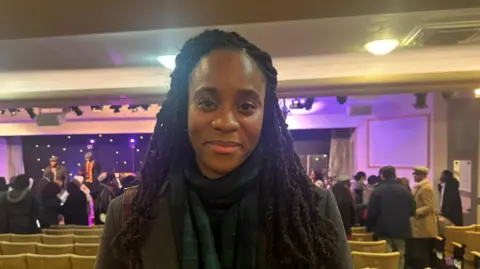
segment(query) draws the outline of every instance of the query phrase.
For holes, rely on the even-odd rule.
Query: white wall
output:
[[[439,94],[429,94],[427,98],[428,109],[416,110],[412,107],[412,102],[406,102],[400,95],[395,103],[379,103],[374,108],[374,115],[366,118],[357,126],[355,133],[355,148],[354,152],[355,160],[355,167],[357,171],[365,171],[368,175],[373,174],[377,175],[380,167],[391,164],[397,168],[397,177],[407,177],[413,186],[412,170],[414,166],[425,166],[430,168],[429,178],[432,182],[437,180],[442,170],[446,168],[447,162],[446,137],[446,110],[441,102],[445,102]],[[434,109],[438,103],[440,109]]]

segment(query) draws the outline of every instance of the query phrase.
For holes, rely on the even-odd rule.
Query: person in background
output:
[[[324,188],[325,186],[324,182],[323,173],[320,171],[316,170],[312,170],[310,174],[310,178],[314,184],[318,187]]]
[[[402,186],[406,188],[411,194],[412,190],[410,186],[410,181],[406,178],[399,178],[398,180]]]
[[[65,224],[70,225],[89,225],[89,217],[90,205],[88,201],[88,197],[82,189],[83,181],[84,180],[82,176],[75,176],[73,180],[67,184],[67,188],[68,196],[65,201],[61,209],[61,214],[63,215]]]
[[[450,220],[454,225],[459,226],[463,226],[463,215],[461,198],[459,188],[459,182],[454,176],[452,171],[448,170],[444,170],[441,175],[440,179],[441,183],[438,185],[440,196],[440,211],[441,215]]]
[[[0,193],[5,192],[8,190],[8,185],[6,181],[6,178],[4,177],[0,177]]]
[[[63,183],[59,180],[55,180],[52,172],[47,172],[38,187],[39,197],[41,207],[40,208],[40,213],[39,220],[41,228],[48,228],[52,225],[58,225],[58,216],[60,215],[61,205],[61,201],[58,195],[61,192]]]
[[[0,233],[29,234],[39,233],[39,230],[37,224],[39,213],[39,204],[35,196],[29,188],[30,182],[30,178],[26,175],[22,174],[15,177],[15,178],[10,184],[10,188],[0,202],[0,211],[4,212],[4,216],[0,220],[0,229],[1,227]]]
[[[366,184],[365,182],[366,180],[366,173],[362,171],[360,171],[355,174],[354,179],[353,190],[355,194],[356,202],[356,204],[363,204],[363,200],[364,192]]]
[[[416,210],[415,217],[411,219],[412,227],[413,237],[408,244],[408,263],[412,269],[422,269],[428,267],[432,267],[433,257],[434,239],[438,234],[437,216],[435,206],[435,192],[430,182],[427,177],[429,169],[425,167],[415,167],[413,173],[414,179],[416,184],[413,189],[413,194],[416,204]]]
[[[98,177],[99,185],[97,191],[97,195],[94,204],[95,220],[95,224],[98,225],[104,224],[106,216],[110,203],[116,196],[116,195],[120,190],[118,187],[116,178],[115,174],[111,173],[103,173]]]
[[[354,225],[356,220],[355,195],[352,193],[351,188],[350,177],[344,175],[340,175],[337,179],[337,183],[333,186],[331,190],[335,197],[340,213],[343,222],[344,228],[348,239],[351,235],[351,229]]]
[[[137,186],[139,182],[138,181],[137,177],[132,175],[128,175],[130,176],[125,177],[122,182],[122,187],[120,193],[121,194],[123,194],[125,190],[126,189],[132,187]]]
[[[53,179],[56,180],[60,180],[62,183],[62,189],[64,189],[69,180],[69,173],[66,166],[63,166],[63,165],[59,163],[59,159],[57,156],[53,156],[48,160],[50,161],[50,165],[44,169],[43,177],[45,177],[47,173],[52,173],[53,175]]]
[[[90,191],[93,198],[95,198],[96,192],[97,192],[98,180],[99,175],[100,177],[101,171],[101,164],[96,160],[94,160],[92,152],[87,152],[84,157],[85,157],[85,162],[82,166],[80,170],[81,174],[84,178],[84,183],[88,188]]]
[[[391,166],[386,166],[380,169],[380,176],[381,180],[372,193],[369,200],[367,217],[366,222],[367,232],[374,232],[374,237],[387,242],[387,252],[399,252],[400,256],[399,269],[403,269],[405,262],[406,240],[412,236],[412,231],[410,221],[410,217],[414,216],[416,211],[415,203],[412,194],[397,181],[395,168]]]

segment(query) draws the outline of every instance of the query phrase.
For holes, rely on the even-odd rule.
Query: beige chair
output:
[[[466,232],[469,231],[475,231],[475,225],[470,225],[472,226],[449,226],[445,227],[445,256],[448,257],[452,257],[453,255],[453,245],[452,243],[454,242],[462,244],[466,244]]]
[[[352,233],[351,240],[354,241],[373,241],[373,233]]]
[[[10,242],[11,234],[0,234],[0,242],[4,241],[9,242]]]
[[[74,234],[76,235],[85,236],[101,236],[102,232],[103,234],[103,229],[77,229]]]
[[[365,233],[367,232],[366,227],[362,226],[358,226],[360,227],[352,227],[351,229],[352,233]]]
[[[381,240],[383,241],[348,241],[350,248],[351,251],[361,252],[376,253],[385,253],[386,251],[386,247],[387,245],[385,240]]]
[[[41,243],[42,241],[42,235],[40,234],[11,234],[10,238],[10,242],[15,242],[34,243]]]
[[[100,242],[100,236],[83,236],[75,235],[74,238],[74,243],[85,244],[99,244]]]
[[[93,269],[95,264],[96,257],[94,256],[85,256],[71,255],[71,259],[72,269]],[[1,269],[3,269],[4,268],[0,268]]]
[[[57,245],[74,244],[74,236],[72,235],[43,235],[42,238],[42,242],[43,244],[52,245]]]
[[[27,263],[29,269],[66,269],[71,268],[71,262],[70,255],[43,255],[31,254],[27,254]]]
[[[0,243],[1,253],[4,255],[12,255],[30,253],[36,253],[36,244],[38,243],[22,243],[6,242],[2,242]]]
[[[352,254],[354,266],[355,269],[373,268],[378,269],[389,269],[398,268],[400,256],[400,252],[384,253],[375,253],[355,252],[355,250]]]
[[[26,254],[21,254],[17,255],[0,255],[0,269],[28,269],[26,258]]]
[[[74,252],[74,248],[73,244],[59,245],[55,245],[37,244],[37,252],[35,253],[42,255],[54,255],[69,254],[73,254]]]
[[[99,244],[75,244],[74,247],[74,254],[84,256],[96,256],[98,252]]]
[[[73,229],[43,229],[42,232],[43,234],[52,235],[73,235],[75,230]]]

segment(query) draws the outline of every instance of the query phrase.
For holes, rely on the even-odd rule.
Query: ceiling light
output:
[[[91,106],[91,110],[94,112],[101,112],[103,108],[103,106]]]
[[[83,115],[83,111],[78,107],[72,107],[71,109],[76,115],[77,116],[81,116]]]
[[[161,64],[166,68],[173,70],[175,67],[175,61],[176,55],[165,55],[157,57],[157,61]]]
[[[31,119],[35,119],[37,115],[36,114],[33,109],[34,108],[27,108],[25,109],[28,114],[29,115]]]
[[[476,90],[475,88],[474,93],[476,97],[480,97],[480,88],[477,89]]]
[[[399,41],[395,39],[383,39],[379,40],[376,40],[368,43],[364,46],[367,51],[374,55],[384,55],[388,54],[394,50],[399,44]]]
[[[110,109],[112,109],[114,113],[119,113],[122,107],[121,105],[112,105],[111,104]]]

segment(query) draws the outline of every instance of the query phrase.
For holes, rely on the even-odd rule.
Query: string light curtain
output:
[[[102,171],[116,173],[135,173],[140,169],[148,147],[148,143],[150,139],[151,134],[120,134],[106,135],[99,134],[95,135],[59,135],[37,136],[30,136],[22,137],[23,153],[25,172],[36,180],[41,178],[45,169],[49,164],[49,158],[53,155],[59,157],[59,163],[67,167],[70,178],[77,174],[85,161],[84,155],[88,152],[92,152],[95,160],[101,164]]]

